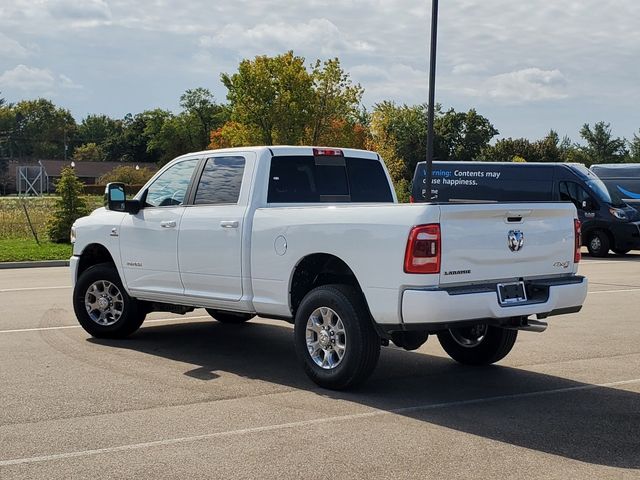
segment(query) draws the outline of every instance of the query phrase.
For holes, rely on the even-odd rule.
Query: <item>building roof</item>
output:
[[[80,178],[97,178],[102,176],[107,173],[111,172],[114,168],[125,165],[135,165],[131,163],[115,162],[107,162],[75,161],[74,168],[76,175]],[[44,168],[48,176],[53,177],[59,177],[63,168],[71,166],[71,160],[41,160],[40,163]],[[141,168],[145,167],[154,172],[158,169],[154,164],[139,164]]]

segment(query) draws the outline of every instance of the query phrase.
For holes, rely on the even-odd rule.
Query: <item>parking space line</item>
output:
[[[4,330],[0,330],[0,334],[7,333],[18,333],[25,332],[44,331],[51,330],[74,329],[81,328],[81,325],[69,325],[67,326],[63,326],[41,327],[20,329]],[[167,322],[175,320],[198,319],[211,318],[208,314],[203,316],[199,316],[177,317],[170,318],[156,319],[145,320],[144,324],[148,323],[152,323]]]
[[[69,285],[67,286],[59,286],[37,287],[30,287],[18,288],[4,289],[0,289],[0,293],[5,293],[25,291],[43,290],[64,289],[73,288]]]
[[[604,388],[609,388],[640,383],[640,378],[629,380],[599,384],[589,384],[557,389],[487,397],[474,399],[423,405],[387,410],[378,410],[356,414],[329,417],[255,427],[230,430],[198,435],[165,439],[140,443],[46,455],[3,460],[0,460],[0,467],[5,466],[27,464],[112,453],[196,442],[202,440],[238,436],[283,430],[350,420],[354,420],[398,414],[404,414],[452,407],[474,405],[506,400],[520,399]]]
[[[592,291],[588,292],[589,296],[591,294],[612,293],[631,292],[640,291],[640,288],[632,288],[630,289],[622,289],[606,290]]]

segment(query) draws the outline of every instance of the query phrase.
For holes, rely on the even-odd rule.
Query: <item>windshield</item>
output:
[[[625,204],[618,195],[612,196],[609,191],[606,187],[604,183],[599,179],[595,179],[591,180],[587,180],[586,183],[594,195],[600,200],[613,206],[624,206]]]

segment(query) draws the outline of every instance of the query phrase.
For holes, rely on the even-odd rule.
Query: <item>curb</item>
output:
[[[0,262],[0,269],[32,268],[51,267],[65,267],[69,266],[69,260],[49,260],[45,261],[32,261],[10,262]]]

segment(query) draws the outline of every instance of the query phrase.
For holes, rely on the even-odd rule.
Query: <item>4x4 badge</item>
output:
[[[507,243],[511,251],[516,252],[523,248],[524,240],[524,234],[519,230],[510,230],[508,234]]]

